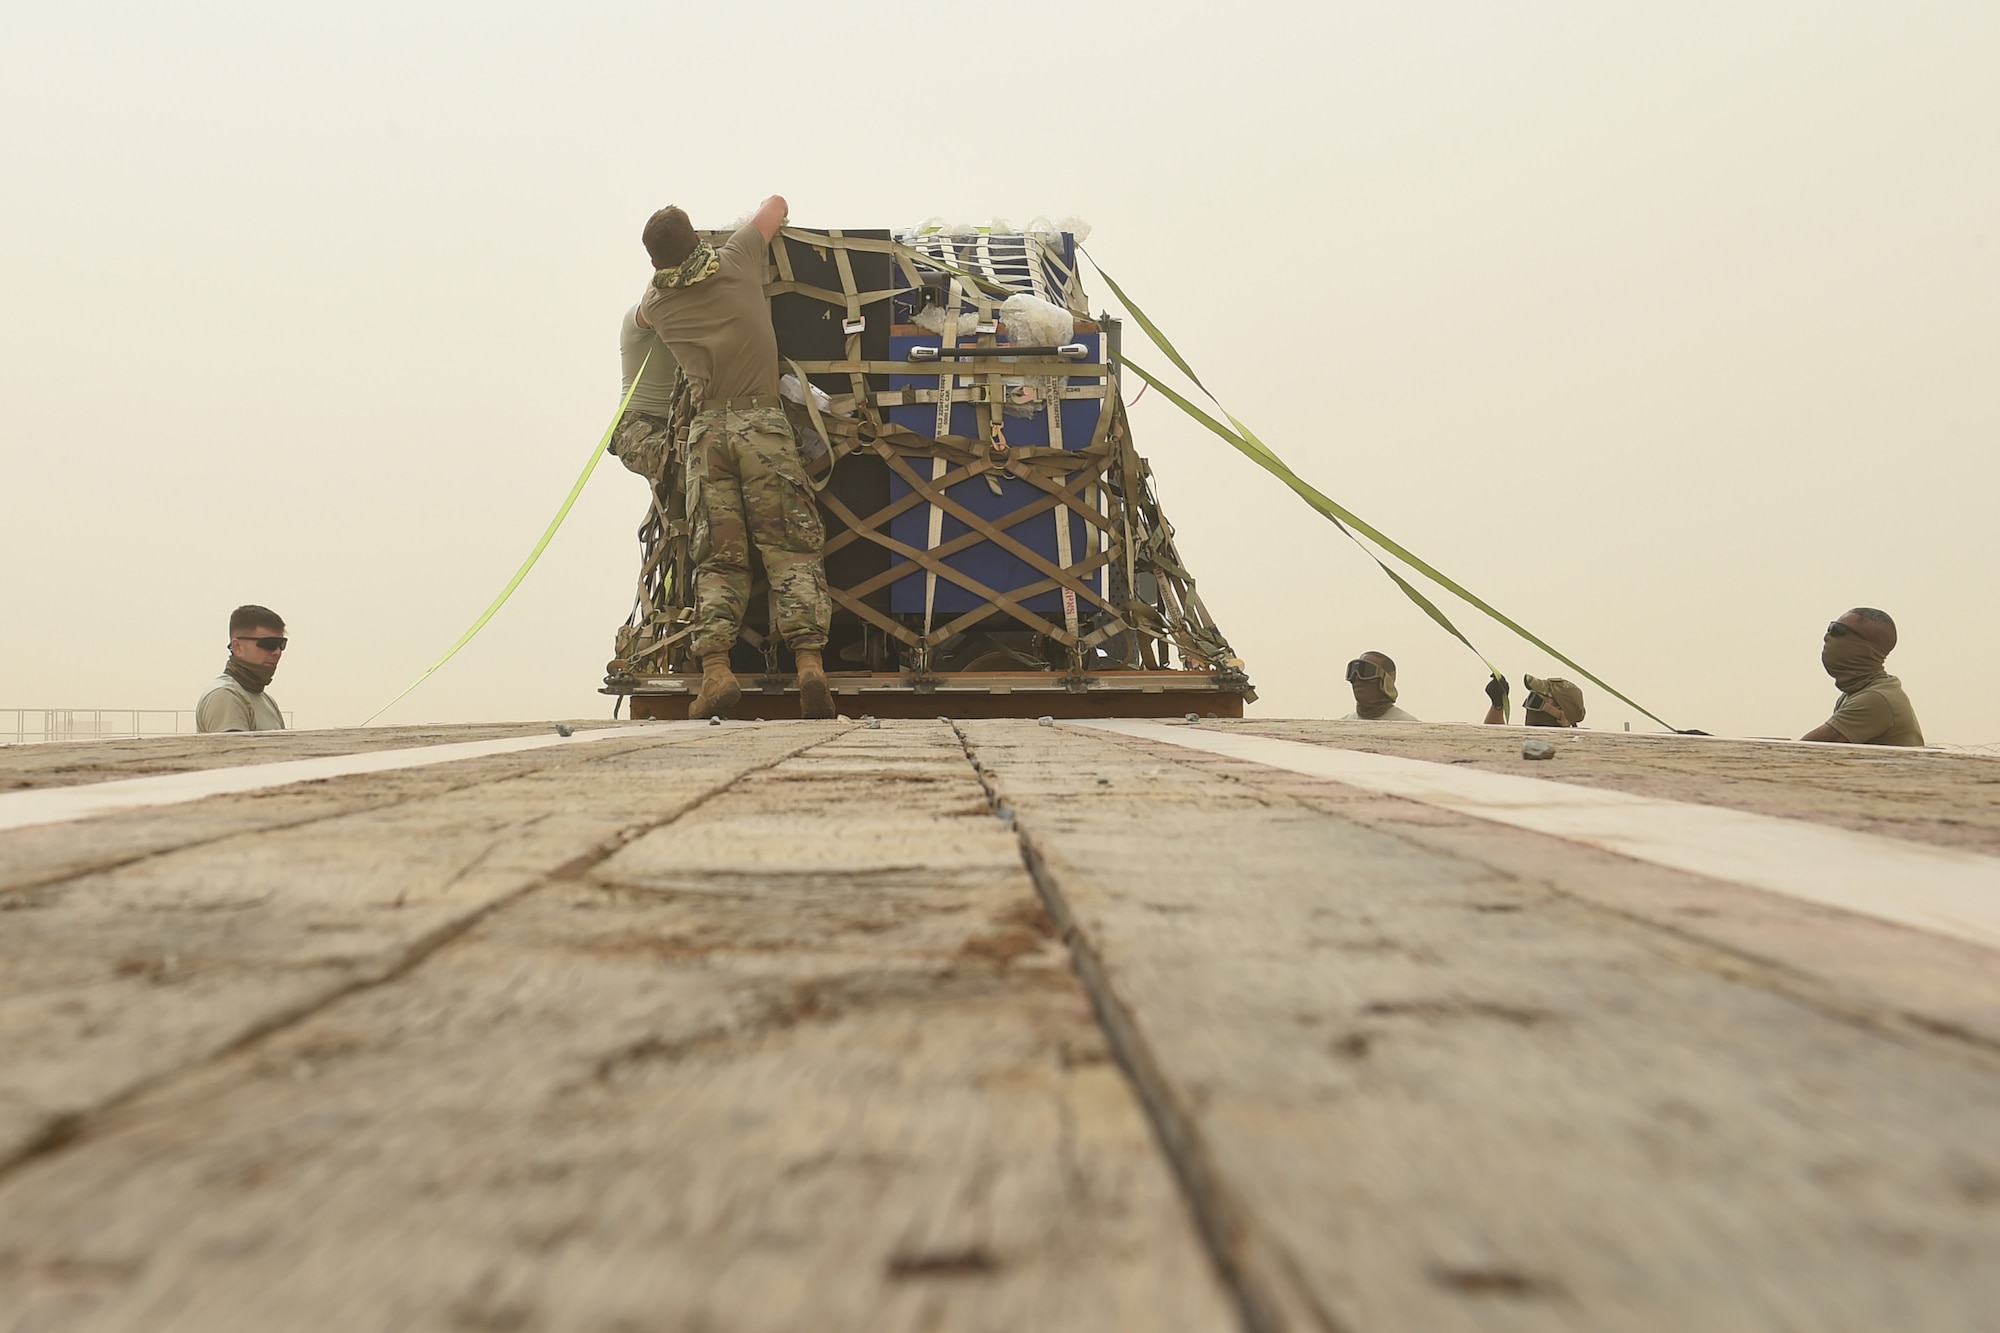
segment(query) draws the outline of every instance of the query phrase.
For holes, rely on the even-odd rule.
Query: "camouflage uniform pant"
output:
[[[696,655],[728,650],[737,640],[751,589],[749,547],[754,543],[770,583],[779,632],[793,649],[821,649],[826,641],[831,608],[821,555],[825,535],[817,504],[807,483],[786,415],[774,402],[771,406],[718,408],[700,413],[691,424],[686,460],[686,485],[692,561],[695,565],[696,620],[691,646]]]
[[[628,469],[652,482],[659,482],[672,448],[672,428],[667,417],[629,409],[620,424],[609,449]]]

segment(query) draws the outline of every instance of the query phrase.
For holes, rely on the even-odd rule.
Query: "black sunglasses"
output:
[[[1857,633],[1852,628],[1839,621],[1829,622],[1826,633],[1831,637],[1844,637]]]
[[[251,642],[264,651],[279,651],[285,649],[288,643],[288,638],[283,636],[250,638],[243,636],[237,636],[237,641]]]

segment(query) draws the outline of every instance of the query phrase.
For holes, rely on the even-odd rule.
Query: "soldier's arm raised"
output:
[[[763,202],[752,221],[768,244],[784,224],[788,215],[788,203],[782,196],[772,195]]]

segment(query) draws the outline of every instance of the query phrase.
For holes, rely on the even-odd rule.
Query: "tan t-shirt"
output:
[[[265,731],[286,729],[282,712],[268,691],[253,694],[232,677],[226,674],[217,678],[204,693],[197,705],[196,722],[198,732]]]
[[[1896,676],[1885,675],[1852,693],[1842,695],[1828,724],[1850,743],[1895,746],[1924,746],[1925,742],[1917,717]]]
[[[767,243],[754,224],[746,224],[717,251],[719,270],[693,287],[663,289],[649,285],[641,304],[647,320],[701,392],[705,402],[713,404],[729,399],[777,395],[779,375],[777,343],[763,286]]]
[[[621,402],[627,392],[631,394],[627,410],[670,416],[678,364],[672,353],[650,328],[638,326],[636,319],[640,309],[636,305],[624,316],[620,339],[621,369]],[[632,382],[643,364],[644,373],[635,392]]]

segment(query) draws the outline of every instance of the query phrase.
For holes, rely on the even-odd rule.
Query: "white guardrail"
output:
[[[195,733],[195,710],[129,709],[0,709],[0,745],[71,741],[125,739]],[[293,713],[284,713],[286,728],[293,727]]]

